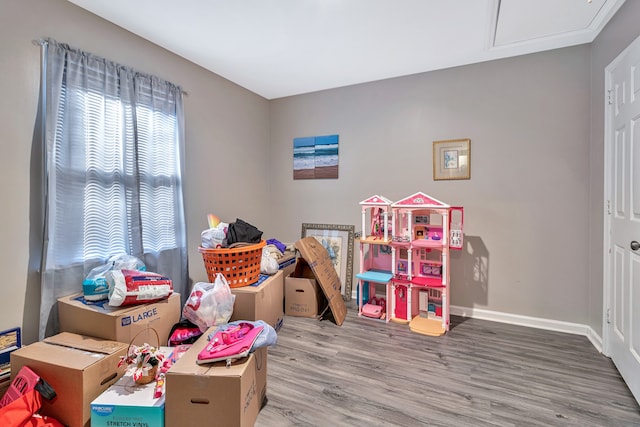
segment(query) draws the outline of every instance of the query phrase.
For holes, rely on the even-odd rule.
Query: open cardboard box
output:
[[[300,277],[290,277],[285,277],[285,315],[300,317],[315,317],[327,307],[327,301],[315,278]],[[310,267],[308,270],[313,277]]]
[[[23,347],[11,353],[11,362],[12,376],[16,375],[22,366],[27,366],[52,386],[57,396],[51,401],[43,400],[41,414],[54,417],[68,427],[81,427],[90,425],[91,412],[90,403],[113,384],[125,373],[116,367],[121,357],[126,353],[129,344],[64,332]]]
[[[330,314],[337,325],[342,325],[346,316],[347,309],[341,294],[341,283],[333,265],[326,250],[318,240],[310,236],[299,240],[295,244],[296,249],[300,252],[301,260],[299,257],[293,276],[304,275],[307,268],[311,270],[313,276],[318,283],[328,302],[327,309],[320,313],[319,319],[328,318]]]

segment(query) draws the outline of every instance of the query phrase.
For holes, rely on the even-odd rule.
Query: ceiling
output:
[[[268,99],[277,98],[519,55],[592,42],[625,0],[181,0],[67,0],[109,21]],[[188,82],[180,82],[188,92]]]

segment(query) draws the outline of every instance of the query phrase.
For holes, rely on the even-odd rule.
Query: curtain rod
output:
[[[33,45],[42,47],[43,46],[48,45],[48,41],[43,39],[33,39],[32,42]],[[185,96],[189,96],[189,93],[186,91],[181,89],[181,93]]]

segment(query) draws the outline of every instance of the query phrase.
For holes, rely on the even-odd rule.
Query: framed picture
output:
[[[433,141],[433,180],[457,180],[470,179],[470,163],[471,159],[470,144],[470,139],[460,139],[456,140]]]
[[[416,215],[414,220],[415,224],[429,224],[429,215]]]
[[[301,237],[314,237],[325,247],[340,279],[341,283],[341,293],[344,300],[351,301],[353,268],[353,253],[355,225],[349,225],[317,224],[303,223]]]
[[[322,136],[294,138],[293,143],[293,164],[294,168],[293,175],[293,180],[304,179],[315,179],[338,178],[339,135],[328,135]]]
[[[402,274],[407,275],[408,273],[408,261],[404,260],[399,260],[397,263],[396,268],[397,266],[396,270],[398,274]]]

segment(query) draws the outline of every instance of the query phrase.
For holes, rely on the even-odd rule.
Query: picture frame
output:
[[[398,262],[397,260],[396,269],[397,273],[400,274],[407,275],[408,273],[408,261],[404,260],[399,260]]]
[[[456,139],[452,140],[433,141],[433,180],[465,180],[470,179],[471,161],[470,139]]]
[[[429,215],[416,215],[414,218],[414,223],[417,224],[424,224],[428,225],[430,221]]]
[[[353,266],[353,258],[355,225],[320,224],[304,223],[302,225],[301,237],[314,237],[326,248],[333,263],[341,283],[341,294],[344,301],[350,301],[352,292]]]
[[[420,262],[420,274],[424,276],[438,277],[441,278],[442,276],[442,266],[438,264],[431,262]]]

